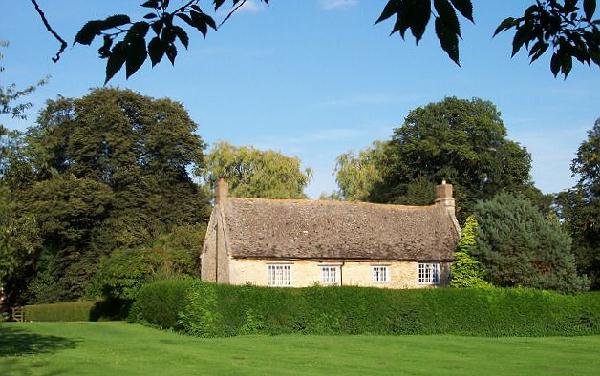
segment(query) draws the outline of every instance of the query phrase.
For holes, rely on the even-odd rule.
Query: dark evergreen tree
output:
[[[588,289],[588,278],[578,276],[571,250],[571,240],[558,221],[548,219],[526,198],[503,193],[492,199],[480,202],[473,208],[480,224],[477,246],[472,250],[472,254],[484,265],[487,279],[496,286],[522,286],[557,290],[570,293]]]

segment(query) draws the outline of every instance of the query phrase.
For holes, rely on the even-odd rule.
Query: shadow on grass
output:
[[[0,358],[36,354],[49,353],[64,349],[70,349],[76,347],[76,341],[67,338],[61,337],[37,334],[25,329],[21,327],[14,327],[10,324],[0,325]]]

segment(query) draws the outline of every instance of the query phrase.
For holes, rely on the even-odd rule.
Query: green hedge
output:
[[[93,301],[85,301],[81,302],[65,302],[44,304],[28,305],[24,307],[24,320],[35,322],[75,322],[98,321],[117,320],[126,317],[130,303],[119,301],[112,301],[108,302],[102,301],[97,302]]]
[[[195,280],[191,278],[180,278],[182,279],[167,280],[159,281],[147,284],[142,286],[138,293],[138,297],[131,309],[129,315],[129,321],[148,323],[164,329],[173,328],[177,327],[179,313],[183,310],[187,292],[190,291],[195,284]]]
[[[147,285],[142,289],[132,310],[132,320],[145,322],[164,328],[173,328],[190,334],[204,337],[229,336],[244,334],[280,334],[291,333],[314,334],[447,334],[477,336],[562,336],[600,334],[600,293],[589,293],[571,296],[533,289],[437,289],[399,290],[353,287],[314,287],[294,289],[209,284],[190,280],[180,281],[164,281]]]

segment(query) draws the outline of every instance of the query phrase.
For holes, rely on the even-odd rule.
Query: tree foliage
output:
[[[194,133],[197,127],[180,104],[166,99],[152,99],[133,92],[113,89],[99,89],[81,98],[59,98],[49,101],[39,116],[35,127],[30,128],[18,150],[18,157],[9,164],[3,181],[11,188],[17,221],[30,217],[35,220],[40,240],[21,270],[8,276],[6,283],[14,301],[19,299],[39,302],[76,299],[86,294],[100,259],[117,249],[136,248],[178,228],[206,222],[209,211],[207,197],[188,172],[202,167],[204,142]]]
[[[504,190],[513,192],[523,190],[531,185],[529,175],[531,160],[530,156],[524,148],[517,143],[506,138],[506,130],[499,112],[491,102],[478,99],[466,100],[450,97],[438,102],[429,104],[411,111],[405,119],[404,124],[395,130],[391,141],[386,149],[387,153],[382,182],[375,185],[370,197],[372,201],[393,202],[407,204],[425,204],[433,201],[433,187],[444,178],[453,184],[458,208],[462,218],[471,213],[472,207],[477,200],[491,198],[497,193]]]
[[[274,151],[262,151],[249,146],[236,147],[225,142],[218,142],[212,148],[206,157],[206,168],[202,170],[204,178],[213,188],[217,179],[221,177],[225,178],[228,184],[230,195],[236,197],[281,198],[305,198],[303,191],[310,181],[311,169],[302,169],[300,159],[296,157],[290,157]]]
[[[561,227],[559,222],[546,219],[538,209],[525,198],[502,193],[492,199],[479,202],[474,209],[480,225],[476,247],[472,249],[472,253],[484,266],[487,280],[497,286],[520,286],[559,290],[565,292],[577,292],[588,288],[588,278],[578,276],[573,255],[571,253],[571,239]]]
[[[336,158],[335,177],[339,190],[338,197],[349,200],[367,201],[376,184],[381,183],[383,179],[383,173],[382,168],[385,164],[387,142],[379,141],[375,141],[372,146],[360,151],[356,155],[352,152],[344,153]]]
[[[178,43],[187,50],[190,39],[187,30],[199,31],[205,38],[209,29],[216,31],[232,14],[243,6],[248,0],[212,0],[215,15],[227,5],[231,8],[219,25],[206,7],[202,9],[200,0],[186,1],[183,5],[167,0],[145,0],[140,5],[148,12],[140,19],[133,20],[129,15],[117,13],[103,19],[89,21],[76,33],[75,42],[84,45],[91,45],[97,38],[103,41],[98,51],[100,58],[106,59],[106,83],[124,66],[127,78],[137,72],[149,56],[153,67],[166,56],[173,65],[178,53]],[[505,18],[493,34],[514,30],[512,56],[524,48],[533,62],[546,53],[551,53],[550,70],[555,76],[562,73],[566,78],[571,70],[573,57],[582,63],[600,65],[600,19],[594,19],[597,0],[529,0],[534,3],[526,8],[522,16]],[[434,18],[434,28],[441,47],[455,63],[460,65],[460,49],[459,42],[462,37],[461,17],[475,24],[474,8],[471,0],[388,0],[375,24],[395,17],[391,34],[398,32],[403,39],[409,28],[418,43]],[[46,28],[61,45],[60,50],[52,60],[57,61],[67,45],[51,26],[45,14],[36,1],[31,0]],[[267,5],[269,0],[259,0]]]
[[[490,283],[484,281],[485,272],[480,262],[474,258],[471,254],[473,250],[477,245],[477,238],[479,229],[479,225],[475,217],[471,215],[466,220],[461,232],[461,237],[454,255],[454,260],[451,267],[451,287],[470,288],[480,288],[491,287]]]
[[[577,262],[578,270],[589,275],[592,289],[600,289],[600,118],[588,133],[588,139],[581,144],[577,152],[576,158],[572,161],[571,170],[579,179],[577,184],[570,190],[560,193],[557,198],[558,207],[565,227],[574,240],[573,249]]]

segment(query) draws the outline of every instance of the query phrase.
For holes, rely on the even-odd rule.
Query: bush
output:
[[[479,336],[557,336],[600,334],[600,293],[588,293],[570,296],[541,290],[515,288],[398,290],[357,287],[313,287],[294,289],[225,285],[205,283],[191,279],[151,283],[143,287],[132,310],[131,320],[149,323],[162,328],[173,328],[189,334],[205,337],[229,336],[245,334],[283,334],[290,333],[313,334],[445,334]]]
[[[171,249],[158,244],[135,249],[119,250],[114,251],[109,258],[103,262],[95,278],[93,293],[99,295],[108,300],[125,300],[132,301],[136,298],[138,291],[144,283],[154,279],[166,279],[192,273],[194,269],[194,254],[189,250]]]
[[[141,287],[138,293],[138,296],[129,313],[128,321],[147,323],[165,329],[178,329],[178,314],[183,310],[187,293],[194,284],[194,280],[190,278],[181,278],[178,279],[159,281],[147,284]]]

